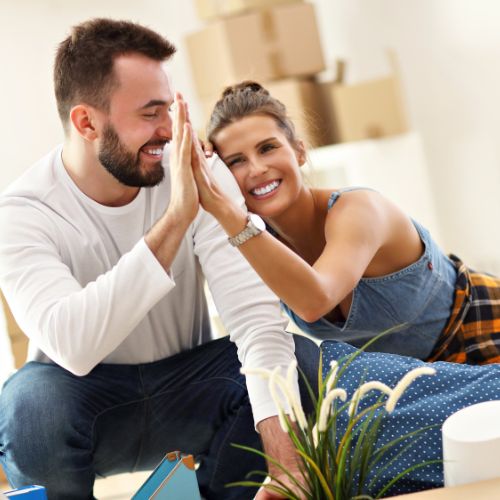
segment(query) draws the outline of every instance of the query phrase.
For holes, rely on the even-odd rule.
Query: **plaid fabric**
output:
[[[478,365],[500,362],[500,279],[468,269],[456,256],[450,255],[458,271],[455,293],[455,298],[450,318],[427,361],[445,361]]]

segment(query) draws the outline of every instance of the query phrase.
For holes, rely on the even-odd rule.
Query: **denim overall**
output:
[[[393,327],[402,326],[395,331],[384,336],[371,345],[367,350],[401,354],[426,359],[430,354],[449,318],[454,298],[455,283],[457,275],[455,266],[432,239],[428,231],[416,221],[412,221],[425,247],[423,254],[416,262],[396,272],[380,277],[362,278],[353,291],[352,304],[347,319],[341,322],[331,322],[323,318],[311,323],[303,320],[294,313],[286,304],[282,303],[282,308],[302,331],[319,340],[336,340],[345,342],[357,347],[361,347],[374,336]],[[328,209],[332,208],[342,192],[361,188],[350,188],[333,192],[328,203]]]

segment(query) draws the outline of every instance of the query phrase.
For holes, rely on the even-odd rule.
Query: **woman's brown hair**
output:
[[[277,124],[283,131],[290,144],[295,148],[299,148],[299,144],[293,123],[287,115],[286,107],[277,99],[272,96],[263,86],[256,82],[252,81],[244,81],[235,85],[226,87],[221,97],[215,106],[210,118],[207,130],[207,139],[216,146],[214,141],[217,134],[223,129],[229,125],[243,118],[255,115],[268,116],[274,119]]]

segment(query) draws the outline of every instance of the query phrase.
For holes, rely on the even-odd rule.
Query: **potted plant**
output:
[[[312,389],[308,386],[315,408],[312,415],[306,416],[293,390],[293,377],[296,367],[296,361],[290,365],[286,377],[281,375],[278,368],[272,371],[249,369],[241,370],[247,375],[256,375],[268,379],[271,393],[278,409],[281,427],[290,437],[301,460],[302,482],[292,475],[279,463],[259,450],[237,445],[235,446],[260,455],[272,463],[290,479],[292,487],[263,471],[255,471],[251,474],[257,474],[268,480],[261,482],[249,479],[228,485],[260,487],[267,482],[266,488],[279,494],[288,499],[329,500],[365,499],[381,498],[400,480],[413,471],[442,460],[429,460],[412,465],[401,471],[384,484],[380,484],[381,473],[410,448],[415,442],[415,438],[434,426],[429,426],[398,436],[382,445],[378,443],[379,432],[385,419],[389,418],[406,389],[421,375],[435,375],[435,369],[428,366],[423,366],[410,370],[392,387],[376,380],[362,381],[350,397],[343,388],[338,386],[339,379],[363,350],[360,350],[344,359],[332,361],[326,374],[322,377],[322,366],[318,380],[318,397],[314,396]],[[369,393],[373,396],[374,390],[380,394],[373,403],[360,407],[361,400]],[[287,415],[284,410],[285,406],[292,409]]]

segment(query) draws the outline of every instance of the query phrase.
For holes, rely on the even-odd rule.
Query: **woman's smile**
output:
[[[249,192],[251,195],[258,199],[266,199],[273,196],[277,191],[282,181],[281,179],[276,179],[269,182],[259,184],[259,185],[251,189]]]

